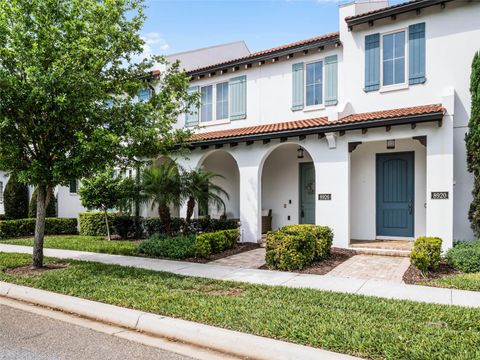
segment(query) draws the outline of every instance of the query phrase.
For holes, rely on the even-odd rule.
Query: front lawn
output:
[[[70,236],[46,236],[44,242],[44,247],[47,248],[73,250],[93,252],[122,255],[138,256],[137,250],[138,242],[134,241],[109,241],[100,236],[86,236],[72,235]],[[0,241],[0,243],[29,246],[33,246],[33,238],[25,238],[23,239],[13,239]]]
[[[29,255],[0,253],[0,280],[34,287],[103,302],[241,331],[368,358],[381,359],[471,359],[480,358],[480,309],[475,309],[400,301],[306,289],[296,289],[264,286],[180,276],[168,273],[111,265],[74,261],[67,268],[43,272],[38,275],[12,275],[4,273],[3,269],[28,265],[32,259]]]

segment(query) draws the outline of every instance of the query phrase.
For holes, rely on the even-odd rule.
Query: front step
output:
[[[409,257],[410,255],[410,251],[408,250],[399,250],[370,248],[350,247],[348,249],[353,251],[357,254],[370,255],[393,256],[398,257]]]

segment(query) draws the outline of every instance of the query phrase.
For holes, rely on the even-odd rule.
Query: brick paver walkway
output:
[[[216,260],[209,263],[210,264],[224,265],[231,266],[237,266],[242,268],[246,268],[257,269],[265,264],[265,248],[256,249],[244,252],[227,257]]]
[[[332,276],[349,278],[368,279],[383,280],[397,283],[401,283],[403,275],[408,268],[410,264],[409,258],[389,256],[367,255],[355,255],[329,272],[328,275]]]

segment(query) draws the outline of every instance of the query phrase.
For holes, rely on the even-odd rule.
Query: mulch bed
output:
[[[331,255],[326,259],[318,262],[315,262],[301,270],[295,270],[291,272],[309,274],[324,275],[331,271],[331,270],[347,260],[356,254],[353,250],[332,247],[331,251]],[[260,268],[263,269],[267,269],[269,268],[265,265]]]
[[[234,248],[227,250],[217,254],[214,254],[205,259],[201,258],[188,258],[181,260],[184,261],[199,263],[207,263],[213,261],[230,256],[244,252],[256,249],[260,247],[260,245],[256,243],[237,243]]]
[[[412,265],[411,264],[403,276],[403,281],[408,284],[418,284],[429,280],[447,277],[451,275],[458,274],[458,272],[447,264],[448,263],[441,262],[439,267],[436,271],[423,275],[417,268]]]
[[[59,262],[53,262],[45,264],[42,268],[34,268],[30,265],[19,267],[5,269],[4,271],[6,274],[18,276],[27,276],[31,275],[32,276],[39,275],[47,271],[63,269],[69,266],[69,263]]]

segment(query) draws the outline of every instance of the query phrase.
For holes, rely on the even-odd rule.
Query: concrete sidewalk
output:
[[[181,275],[216,279],[237,281],[255,284],[278,285],[296,288],[308,288],[329,291],[340,292],[394,299],[407,300],[422,302],[472,307],[480,307],[480,292],[469,291],[402,284],[385,281],[337,277],[326,275],[316,275],[254,269],[247,269],[235,266],[204,264],[186,262],[96,253],[55,249],[45,249],[45,256],[63,259],[70,259],[120,265],[159,271],[163,271]],[[0,252],[21,253],[32,254],[32,247],[3,244],[0,244]]]

